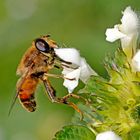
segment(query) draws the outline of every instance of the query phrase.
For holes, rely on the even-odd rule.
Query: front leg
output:
[[[48,79],[48,77],[59,78],[71,80],[75,80],[75,78],[68,78],[63,75],[52,74],[48,73],[44,73],[43,78],[44,79]]]

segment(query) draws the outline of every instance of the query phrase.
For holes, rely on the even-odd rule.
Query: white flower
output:
[[[96,140],[122,140],[120,137],[113,132],[111,131],[105,131],[107,132],[100,133],[96,136]]]
[[[138,51],[133,58],[132,61],[133,68],[137,71],[140,71],[140,50],[138,50]]]
[[[123,15],[123,16],[121,20],[121,24],[115,25],[114,28],[109,28],[107,29],[105,35],[106,33],[106,40],[110,42],[113,42],[119,39],[121,39],[121,43],[123,48],[128,47],[130,45],[132,45],[132,47],[135,47],[138,35],[139,21],[137,14],[130,8],[132,7],[128,7],[124,10]]]
[[[57,56],[64,60],[68,62],[71,62],[72,64],[67,66],[63,65],[63,64],[62,62],[63,69],[62,73],[64,76],[64,81],[63,85],[67,88],[69,93],[72,93],[75,88],[77,87],[79,80],[79,79],[83,81],[81,82],[85,82],[84,83],[88,80],[91,75],[97,75],[87,63],[85,59],[81,57],[80,56],[79,51],[73,48],[58,48],[54,50],[56,51],[55,52]],[[75,65],[78,67],[74,68],[73,69],[73,64],[77,64]]]

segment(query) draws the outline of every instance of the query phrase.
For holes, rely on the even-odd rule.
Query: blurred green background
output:
[[[136,11],[140,11],[140,0],[68,0],[0,0],[0,74],[0,140],[51,140],[56,131],[60,129],[63,125],[69,124],[74,111],[73,109],[67,106],[63,105],[54,104],[50,102],[45,94],[44,89],[42,85],[39,86],[36,93],[38,107],[35,113],[30,113],[26,112],[17,101],[9,118],[8,115],[8,110],[12,101],[15,91],[15,87],[18,77],[15,75],[17,66],[22,56],[26,50],[31,44],[32,40],[42,35],[51,34],[51,38],[56,41],[61,46],[75,47],[80,50],[82,56],[84,56],[90,65],[100,74],[106,76],[105,70],[103,67],[103,60],[106,54],[114,52],[119,43],[112,44],[105,41],[105,36],[104,34],[107,27],[111,27],[115,24],[120,22],[121,12],[127,6],[131,5]],[[66,89],[62,85],[62,80],[52,80],[53,86],[55,87],[59,96],[67,94]]]

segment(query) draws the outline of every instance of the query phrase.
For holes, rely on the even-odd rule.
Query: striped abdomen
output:
[[[20,81],[18,82],[21,83],[19,86],[17,82],[18,96],[18,97],[20,101],[23,106],[27,111],[31,112],[35,111],[36,107],[36,104],[34,96],[35,91],[38,83],[38,79],[37,78],[30,75],[28,76]]]

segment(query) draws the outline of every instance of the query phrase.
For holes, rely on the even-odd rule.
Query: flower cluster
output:
[[[104,78],[96,73],[87,63],[85,59],[81,57],[79,51],[73,48],[56,48],[55,51],[56,55],[63,60],[61,64],[63,69],[62,73],[64,77],[64,81],[63,85],[67,88],[69,93],[72,93],[75,88],[77,87],[79,79],[85,83],[85,87],[79,91],[80,94],[84,93],[84,98],[86,98],[91,102],[87,105],[79,104],[85,116],[83,124],[86,124],[96,135],[96,140],[111,140],[134,139],[140,139],[140,132],[139,134],[140,126],[140,89],[140,49],[138,49],[139,45],[139,32],[140,22],[138,14],[132,10],[129,5],[122,13],[123,15],[121,19],[121,23],[114,26],[114,28],[108,28],[105,33],[107,41],[112,42],[120,40],[121,45],[119,49],[118,48],[113,57],[107,56],[105,60],[105,67],[107,71],[109,78]],[[68,61],[70,63],[64,63]],[[77,123],[77,120],[73,121]]]
[[[137,124],[137,120],[139,120],[139,97],[140,97],[140,95],[139,95],[138,85],[140,84],[140,77],[137,75],[140,70],[140,50],[138,50],[139,26],[140,24],[139,18],[138,15],[131,9],[131,7],[128,7],[122,13],[123,15],[121,19],[121,23],[114,26],[114,28],[108,28],[105,33],[107,41],[112,42],[116,41],[116,40],[120,40],[121,43],[121,48],[118,51],[115,52],[115,55],[114,58],[109,57],[105,60],[106,68],[110,78],[109,79],[105,79],[102,77],[98,75],[90,78],[89,82],[86,84],[85,88],[83,90],[80,90],[80,93],[85,93],[85,91],[91,95],[91,98],[89,97],[92,103],[93,102],[93,104],[91,103],[91,106],[90,107],[94,110],[96,115],[94,115],[94,113],[91,113],[92,115],[90,116],[90,113],[88,113],[88,111],[90,112],[91,110],[89,109],[89,107],[86,108],[85,114],[88,114],[90,116],[87,120],[84,120],[87,121],[87,124],[93,126],[90,128],[95,127],[92,129],[98,132],[97,133],[100,133],[96,136],[96,140],[120,140],[125,138],[128,138],[130,133],[132,131],[132,128],[136,127]],[[121,137],[118,136],[119,134]],[[93,120],[90,117],[93,118]],[[102,119],[100,120],[101,117]],[[88,119],[90,120],[89,122]]]
[[[138,15],[132,10],[130,6],[129,6],[123,12],[122,11],[123,15],[121,19],[121,24],[118,24],[113,27],[115,28],[108,28],[105,33],[106,35],[106,40],[110,42],[113,42],[119,39],[120,39],[121,43],[121,47],[126,56],[127,60],[125,61],[128,61],[130,65],[130,69],[132,70],[132,77],[128,77],[131,82],[131,78],[134,79],[134,77],[140,78],[136,76],[137,71],[138,72],[140,72],[140,50],[136,50],[138,49],[137,45],[138,47],[139,29],[140,21]],[[106,136],[108,140],[120,140],[121,138],[117,136],[112,132],[105,132],[103,133],[102,133],[97,136],[97,140],[103,139],[105,140],[106,138]],[[128,91],[132,94],[133,94],[132,91]],[[129,110],[130,116],[134,113],[131,114]],[[137,95],[137,93],[139,91],[135,91]],[[132,111],[134,109],[128,109]],[[121,61],[121,58],[120,59]]]
[[[134,120],[134,117],[137,117],[137,112],[139,105],[139,98],[137,86],[140,82],[140,77],[137,76],[137,72],[140,72],[140,50],[137,50],[139,33],[139,27],[140,23],[138,15],[130,8],[132,7],[127,7],[122,13],[123,15],[121,19],[121,24],[114,25],[114,28],[108,28],[105,33],[107,41],[112,42],[120,39],[121,45],[121,49],[116,51],[114,59],[107,59],[107,69],[110,77],[109,81],[97,75],[97,74],[86,62],[85,58],[81,57],[79,51],[73,48],[55,48],[55,52],[58,57],[63,60],[61,64],[63,69],[62,74],[64,78],[64,82],[63,85],[67,88],[69,93],[72,93],[77,86],[80,79],[85,84],[92,74],[93,75],[86,85],[83,91],[94,94],[95,96],[100,98],[94,100],[94,96],[90,99],[94,101],[93,106],[91,103],[91,108],[100,108],[99,112],[94,116],[96,116],[94,122],[90,121],[91,125],[96,128],[97,124],[97,131],[100,133],[96,135],[96,140],[120,140],[125,137],[127,133],[131,132],[131,127],[137,126],[137,121]],[[101,118],[106,119],[101,121],[102,126],[98,124]],[[117,136],[118,133],[121,137]],[[97,118],[98,114],[100,117]],[[107,123],[109,124],[107,128]],[[86,113],[90,116],[86,111]],[[89,108],[86,109],[89,110]]]
[[[135,53],[135,50],[137,45],[137,41],[139,33],[138,28],[139,30],[139,20],[138,15],[130,8],[132,7],[127,7],[124,11],[123,13],[123,17],[121,19],[121,24],[118,24],[113,27],[115,28],[109,28],[107,29],[105,35],[106,33],[106,40],[110,42],[113,42],[119,39],[121,40],[121,45],[123,49],[127,56],[132,57],[133,50]]]
[[[139,32],[139,28],[140,22],[138,16],[131,8],[132,7],[128,7],[124,10],[123,15],[123,16],[121,20],[121,24],[118,24],[113,27],[115,28],[109,28],[107,29],[105,35],[106,33],[106,40],[110,42],[113,42],[119,39],[121,40],[121,46],[123,50],[127,56],[129,59],[130,57],[130,63],[132,63],[133,70],[138,71],[140,71],[140,51],[136,51],[137,47]]]
[[[139,26],[139,20],[138,15],[130,8],[132,7],[128,7],[121,13],[123,13],[123,17],[121,19],[121,24],[118,24],[113,27],[115,28],[108,28],[106,31],[106,40],[110,42],[113,42],[119,39],[121,40],[121,44],[122,48],[126,54],[126,55],[131,56],[128,54],[131,54],[133,68],[137,71],[140,71],[140,51],[137,51],[137,53],[134,52],[136,52],[136,48],[138,39],[139,31],[138,32]],[[68,89],[69,93],[72,93],[75,88],[77,87],[79,79],[83,82],[86,83],[87,79],[92,75],[97,75],[97,74],[87,63],[85,59],[86,58],[81,57],[79,51],[74,48],[56,48],[55,51],[56,55],[66,62],[70,62],[72,64],[68,66],[66,65],[62,65],[63,69],[62,73],[64,76],[64,81],[63,85]],[[136,55],[132,54],[132,53],[136,53],[134,54]],[[129,53],[128,51],[129,49]]]

